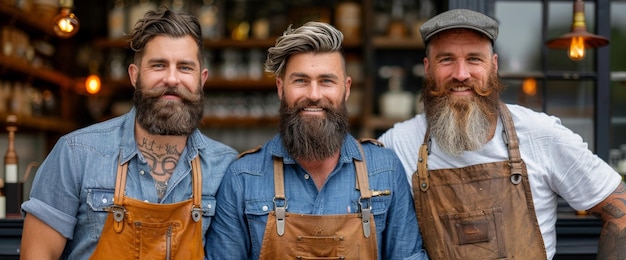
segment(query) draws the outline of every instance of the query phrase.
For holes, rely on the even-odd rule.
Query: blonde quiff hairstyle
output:
[[[308,22],[300,27],[293,29],[291,24],[282,35],[277,38],[275,46],[268,49],[267,59],[264,64],[265,71],[273,74],[277,77],[284,76],[287,61],[291,55],[303,53],[320,53],[341,52],[343,57],[342,48],[343,34],[338,30],[329,24],[321,22]],[[345,69],[345,59],[344,62],[344,71]]]

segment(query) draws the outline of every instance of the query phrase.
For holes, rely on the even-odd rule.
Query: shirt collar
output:
[[[341,148],[340,157],[339,161],[345,163],[351,163],[354,159],[358,160],[362,160],[363,158],[358,147],[358,142],[354,137],[347,133]],[[281,139],[280,134],[276,134],[273,139],[268,142],[267,147],[269,153],[273,156],[282,157],[285,164],[296,164],[296,162],[288,153],[282,142],[282,137]]]

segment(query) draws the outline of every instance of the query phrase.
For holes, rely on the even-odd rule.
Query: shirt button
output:
[[[268,211],[268,209],[269,209],[267,205],[264,205],[262,208],[263,211]]]
[[[107,203],[109,201],[105,198],[103,198],[102,201],[103,203]]]
[[[142,170],[141,169],[139,173],[141,174],[139,175],[144,175],[145,172]]]
[[[308,180],[310,178],[309,174],[305,174],[304,177],[304,178]]]
[[[212,208],[212,206],[209,202],[209,204],[207,204],[207,208],[210,208],[208,209]]]
[[[148,200],[144,200],[144,202],[148,203],[149,201]]]

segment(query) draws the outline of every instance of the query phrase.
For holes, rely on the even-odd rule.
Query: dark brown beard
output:
[[[137,78],[137,87],[134,93],[133,99],[136,109],[138,124],[151,134],[158,135],[168,135],[183,136],[191,134],[199,125],[202,118],[203,112],[204,97],[202,87],[200,87],[198,93],[193,93],[182,87],[159,87],[151,89],[147,89],[141,84],[140,77]],[[182,102],[161,100],[160,97],[164,95],[175,95],[180,97]]]
[[[299,102],[292,107],[289,107],[283,98],[280,108],[280,133],[283,140],[283,144],[291,157],[298,159],[309,160],[314,161],[329,158],[341,149],[345,136],[348,131],[348,114],[345,102],[341,102],[338,108],[333,107],[331,103],[325,100],[316,102],[308,100]],[[308,116],[301,116],[302,109],[308,106],[313,106],[322,107],[326,113],[326,117]]]
[[[423,94],[426,116],[430,133],[437,143],[441,150],[450,155],[458,155],[465,151],[474,151],[479,149],[491,139],[491,131],[497,120],[499,96],[504,87],[498,78],[495,71],[489,75],[489,80],[485,86],[478,86],[477,84],[454,81],[448,83],[444,86],[436,86],[432,71],[428,71],[425,80],[425,90]],[[463,99],[450,99],[449,93],[454,86],[468,86],[475,91],[477,95]]]

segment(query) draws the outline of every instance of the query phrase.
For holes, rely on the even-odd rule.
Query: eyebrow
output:
[[[444,57],[457,56],[450,52],[441,52],[443,53],[439,53],[434,57],[437,58]],[[486,57],[486,55],[485,55],[480,52],[471,52],[466,55],[466,56],[473,57]]]
[[[178,65],[186,65],[190,66],[190,65],[195,67],[197,63],[192,60],[181,60],[176,63]],[[160,63],[168,63],[168,60],[163,58],[156,58],[148,60],[147,64]]]
[[[294,72],[289,75],[289,78],[298,78],[302,77],[307,78],[312,78],[308,74],[300,72]],[[332,73],[324,73],[319,76],[319,78],[326,78],[339,79],[339,78],[336,74]]]

